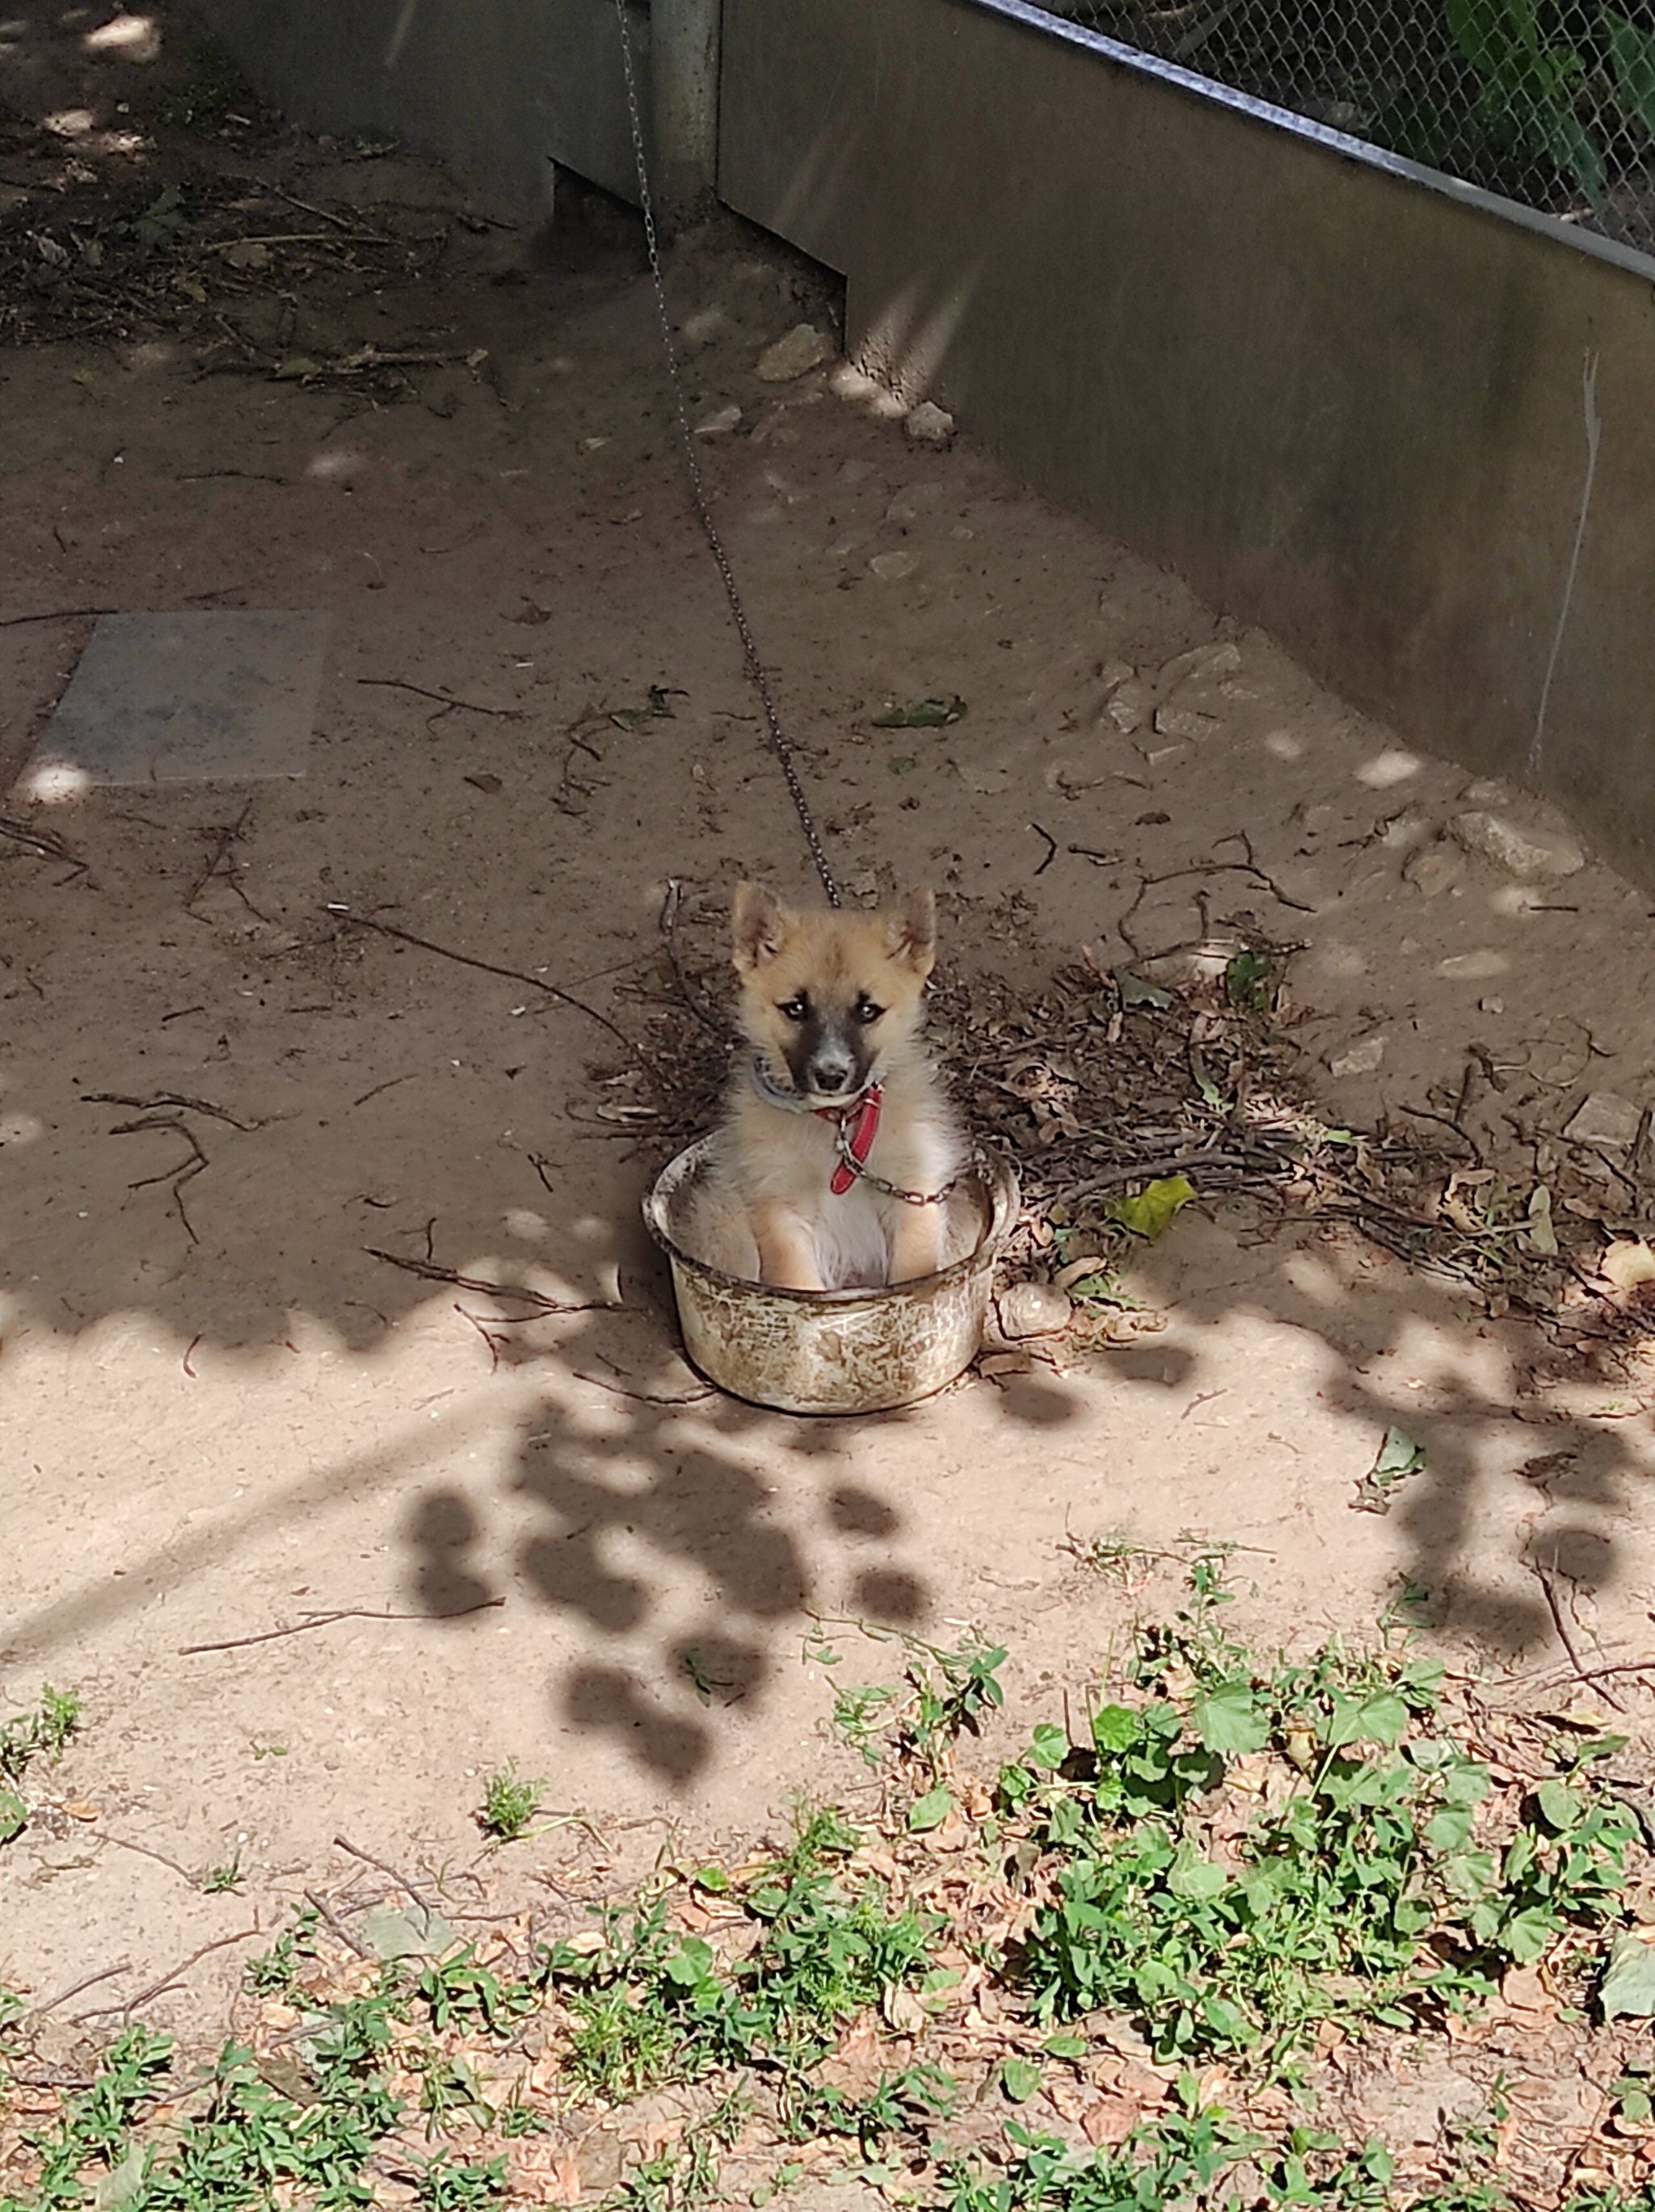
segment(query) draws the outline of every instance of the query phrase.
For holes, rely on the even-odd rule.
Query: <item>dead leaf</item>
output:
[[[1081,2114],[1079,2124],[1088,2142],[1094,2148],[1118,2145],[1124,2142],[1143,2117],[1143,2111],[1130,2099],[1119,2096],[1100,2097]]]
[[[1517,2011],[1554,2013],[1555,2006],[1537,1969],[1534,1966],[1513,1965],[1506,1972],[1500,1984],[1500,1996],[1506,2004]]]
[[[899,1986],[888,1990],[882,2001],[881,2010],[888,2025],[895,2033],[917,2037],[923,2034],[929,2022],[929,2016],[922,2002],[913,1991]]]
[[[1641,1285],[1655,1281],[1655,1252],[1646,1240],[1640,1239],[1617,1239],[1610,1244],[1599,1262],[1598,1273],[1611,1283],[1618,1295],[1628,1296]]]

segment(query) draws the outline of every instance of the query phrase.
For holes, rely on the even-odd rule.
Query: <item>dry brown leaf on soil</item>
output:
[[[1620,1239],[1611,1242],[1599,1262],[1598,1273],[1613,1285],[1616,1293],[1625,1297],[1644,1284],[1655,1283],[1655,1252],[1645,1239]]]
[[[512,2200],[530,2203],[573,2205],[584,2192],[579,2168],[575,2154],[566,2146],[523,2141],[512,2146],[509,2154],[508,2175]]]
[[[1506,1972],[1500,1984],[1500,2001],[1515,2014],[1544,2016],[1548,2022],[1556,2020],[1559,2008],[1537,1966],[1513,1965]]]
[[[1088,2141],[1094,2148],[1122,2144],[1144,2116],[1144,2110],[1129,2097],[1106,2096],[1095,2100],[1079,2115],[1079,2124]]]

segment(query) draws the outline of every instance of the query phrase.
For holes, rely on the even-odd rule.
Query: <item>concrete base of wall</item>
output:
[[[725,201],[846,276],[852,347],[914,396],[934,391],[980,441],[1025,478],[1186,578],[1208,601],[1267,627],[1318,675],[1430,750],[1537,784],[1563,802],[1620,862],[1655,882],[1655,299],[1640,258],[1422,177],[1406,164],[1286,118],[1006,0],[724,0],[719,182]]]
[[[554,161],[634,204],[638,199],[634,154],[624,96],[619,22],[611,0],[192,0],[195,14],[229,52],[256,89],[309,127],[347,137],[397,133],[418,151],[451,161],[521,215],[550,214]],[[627,14],[650,142],[650,9],[629,3]]]

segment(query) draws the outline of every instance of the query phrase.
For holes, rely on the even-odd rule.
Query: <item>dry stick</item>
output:
[[[145,1133],[161,1129],[170,1129],[183,1136],[191,1149],[192,1157],[179,1167],[133,1181],[127,1188],[134,1190],[167,1181],[171,1184],[174,1206],[188,1237],[193,1243],[199,1241],[188,1216],[182,1197],[182,1184],[204,1170],[211,1163],[196,1137],[182,1120],[174,1115],[151,1115],[138,1121],[112,1127],[110,1135]]]
[[[264,188],[302,210],[344,231],[355,241],[394,246],[400,241],[362,228],[324,208],[306,202],[277,186],[267,185]]]
[[[668,894],[662,910],[659,925],[682,1000],[703,1027],[723,1042],[727,1036],[726,1028],[702,1006],[691,989],[677,952],[676,931],[682,888],[681,878],[670,878]]]
[[[1550,1571],[1537,1561],[1531,1561],[1531,1567],[1542,1586],[1555,1626],[1568,1657],[1575,1678],[1583,1681],[1589,1680],[1566,1623]],[[1628,1710],[1623,1701],[1600,1680],[1600,1692],[1608,1702],[1622,1711]]]
[[[44,622],[83,618],[112,615],[119,611],[108,607],[84,607],[73,609],[62,609],[0,619],[0,628],[19,626]]]
[[[357,683],[366,688],[392,688],[400,689],[451,708],[478,712],[495,718],[517,720],[524,719],[524,710],[505,709],[458,699],[444,692],[431,690],[399,679],[370,679],[358,678]]]
[[[340,905],[330,903],[324,910],[339,923],[374,931],[474,969],[520,982],[547,993],[549,996],[582,1013],[616,1038],[634,1056],[647,1060],[649,1055],[613,1022],[560,988],[535,975],[490,963],[435,943],[396,927],[350,913]]]
[[[504,1607],[506,1600],[501,1595],[446,1612],[388,1612],[355,1608],[312,1614],[294,1624],[246,1637],[179,1648],[178,1656],[239,1649],[330,1626],[347,1619],[398,1621],[441,1621],[464,1617],[478,1611]]]
[[[488,1349],[491,1359],[491,1376],[498,1371],[500,1344],[510,1341],[502,1329],[492,1332],[478,1316],[472,1314],[457,1301],[453,1309],[475,1328]]]
[[[157,1983],[135,1995],[121,2009],[124,2017],[130,2019],[133,2011],[175,1984],[192,1966],[209,1953],[258,1936],[263,1932],[257,1920],[250,1928],[216,1939],[201,1947]]]
[[[81,1093],[82,1103],[109,1103],[149,1112],[169,1107],[197,1112],[221,1121],[243,1133],[252,1133],[264,1126],[259,1122],[246,1123],[209,1102],[184,1094],[162,1092],[146,1098],[122,1094]]]
[[[522,1302],[530,1308],[530,1316],[624,1310],[623,1302],[602,1300],[579,1303],[555,1301],[527,1287],[515,1286],[468,1276],[427,1261],[418,1261],[391,1254],[377,1248],[363,1248],[370,1255],[427,1280],[441,1282],[477,1294]]]
[[[130,1959],[124,1959],[116,1965],[86,1976],[33,2009],[33,2016],[38,2018],[52,2011],[91,1986],[130,1971]]]
[[[101,1839],[106,1842],[149,1857],[176,1873],[193,1887],[197,1886],[197,1875],[175,1860],[149,1847],[105,1831]]]
[[[407,1877],[396,1868],[357,1847],[341,1833],[336,1833],[332,1839],[335,1844],[361,1862],[373,1867],[388,1876],[409,1894],[414,1902],[431,1917],[437,1917],[436,1909]]]
[[[1057,842],[1045,828],[1037,823],[1032,822],[1028,825],[1031,830],[1043,840],[1048,848],[1045,856],[1033,872],[1036,878],[1044,872],[1056,856],[1058,848]]]
[[[322,1898],[314,1891],[307,1889],[302,1893],[336,1936],[360,1958],[366,1960],[371,1955],[367,1948],[351,1935]]]
[[[47,857],[60,860],[84,872],[90,866],[53,831],[36,830],[26,823],[12,817],[0,817],[0,834],[24,845]]]
[[[259,1935],[262,1931],[256,1921],[252,1927],[215,1939],[203,1946],[172,1969],[160,1980],[119,2005],[94,2008],[76,2016],[77,2021],[83,2021],[118,2012],[129,2020],[133,2011],[175,1984],[195,1964],[209,1953]]]
[[[570,1370],[573,1377],[623,1397],[640,1402],[664,1407],[677,1407],[695,1404],[718,1394],[710,1387],[683,1395],[673,1396],[634,1391],[581,1370]]]

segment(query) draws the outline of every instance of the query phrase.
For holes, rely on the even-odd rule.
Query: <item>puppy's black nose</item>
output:
[[[823,1094],[836,1094],[844,1091],[850,1082],[853,1073],[849,1059],[821,1055],[814,1059],[809,1064],[808,1072],[813,1087]]]

